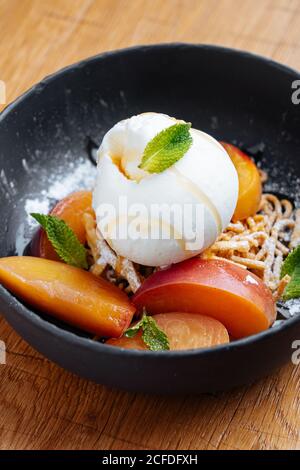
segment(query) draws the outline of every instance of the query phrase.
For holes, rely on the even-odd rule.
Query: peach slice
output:
[[[220,322],[212,318],[192,313],[187,313],[173,312],[171,313],[162,313],[153,316],[160,329],[165,332],[169,340],[170,350],[179,350],[201,348],[205,348],[228,343],[229,337],[227,330]],[[108,344],[128,349],[148,349],[142,339],[142,334],[140,331],[135,337],[131,338],[124,336],[118,339],[111,339],[107,341]]]
[[[0,259],[0,283],[25,302],[41,311],[83,330],[98,336],[111,337],[119,337],[128,327],[135,312],[135,308],[124,293],[118,288],[107,281],[83,270],[58,262],[46,259],[26,256],[27,257],[9,257]]]
[[[255,215],[259,208],[262,191],[261,179],[257,167],[250,157],[235,146],[227,143],[221,142],[223,146],[229,155],[238,173],[239,185],[239,192],[237,205],[232,219],[235,221],[241,220],[251,216]]]
[[[51,214],[65,221],[68,225],[75,233],[81,243],[85,244],[86,240],[86,235],[83,220],[83,214],[86,212],[92,212],[92,193],[89,191],[79,191],[69,195],[57,203],[50,213]],[[31,246],[31,251],[33,255],[52,260],[61,261],[48,239],[44,229],[40,228],[35,236]]]
[[[145,307],[148,313],[153,315],[163,312],[172,312],[176,311],[200,314],[214,318],[220,321],[234,338],[240,338],[257,333],[268,328],[274,322],[276,315],[275,304],[271,292],[261,280],[252,273],[229,262],[220,260],[206,260],[198,258],[194,258],[174,265],[169,268],[158,271],[151,275],[142,285],[133,298],[134,303],[140,311]]]

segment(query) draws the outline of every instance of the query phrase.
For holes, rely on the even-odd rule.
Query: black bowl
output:
[[[169,44],[134,48],[103,54],[67,68],[47,78],[5,109],[0,118],[0,145],[1,239],[0,256],[21,254],[33,231],[25,210],[39,210],[38,204],[50,205],[67,192],[92,184],[94,168],[89,159],[94,142],[98,145],[104,133],[118,120],[146,111],[163,112],[192,122],[194,127],[202,129],[220,139],[236,143],[254,154],[269,173],[270,179],[269,189],[293,198],[297,203],[300,172],[300,108],[292,103],[292,82],[300,78],[299,73],[269,60],[246,53],[212,46]],[[82,334],[54,321],[49,317],[29,309],[0,285],[1,312],[20,335],[39,351],[66,369],[96,382],[129,390],[160,393],[187,393],[213,392],[252,382],[292,359],[292,342],[300,337],[300,317],[287,320],[282,324],[260,334],[211,349],[174,352],[125,351],[90,340]]]

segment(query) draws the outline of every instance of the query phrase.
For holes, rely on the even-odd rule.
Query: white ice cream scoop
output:
[[[96,212],[98,229],[109,244],[118,254],[134,262],[148,266],[160,266],[178,262],[196,255],[212,244],[229,223],[236,206],[238,194],[238,176],[230,157],[221,145],[209,135],[196,129],[190,129],[193,143],[181,159],[160,173],[150,173],[139,168],[146,145],[161,131],[177,123],[182,122],[163,114],[153,113],[145,113],[117,123],[104,137],[98,153],[97,179],[93,195],[93,206]],[[197,239],[194,243],[193,236]]]

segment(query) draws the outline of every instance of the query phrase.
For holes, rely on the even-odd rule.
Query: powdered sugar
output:
[[[286,302],[286,306],[289,311],[291,316],[293,316],[297,314],[300,314],[300,298],[295,298],[297,299],[292,299]]]
[[[23,168],[25,171],[25,172],[29,174],[30,172],[30,168],[29,168],[27,160],[24,157],[22,160],[22,164]]]
[[[10,199],[11,196],[15,196],[17,192],[15,186],[15,184],[13,180],[8,181],[8,179],[4,170],[2,169],[1,168],[0,177],[0,188],[6,198],[6,199]]]
[[[34,212],[38,213],[47,214],[49,211],[49,200],[45,199],[46,200],[41,200],[37,198],[35,199],[27,199],[25,202],[25,210],[27,214],[27,220],[29,225],[32,226],[37,224],[37,223],[30,215],[30,213],[34,213]]]
[[[283,317],[287,319],[300,314],[300,298],[294,298],[296,299],[292,299],[285,302],[281,301],[277,303],[277,309],[279,314]]]
[[[82,159],[77,167],[73,164],[69,164],[71,171],[74,166],[74,171],[63,177],[55,180],[48,190],[47,197],[51,199],[55,199],[59,200],[78,189],[83,187],[89,189],[93,188],[95,179],[96,171],[89,161]]]
[[[57,169],[57,173],[50,175],[46,178],[43,173],[40,174],[41,178],[45,180],[45,189],[43,189],[39,195],[30,197],[27,198],[24,205],[27,216],[27,222],[30,227],[36,226],[36,221],[30,216],[30,212],[48,213],[49,211],[56,201],[60,200],[69,194],[80,189],[92,189],[94,185],[96,170],[89,160],[81,158],[75,162],[70,161],[67,170],[65,165]]]

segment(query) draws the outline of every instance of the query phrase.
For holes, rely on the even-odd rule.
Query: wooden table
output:
[[[171,398],[135,395],[107,389],[88,382],[60,369],[29,347],[8,325],[4,320],[0,318],[0,337],[7,345],[7,364],[0,366],[0,448],[5,449],[251,449],[300,449],[299,423],[300,419],[300,368],[290,364],[275,374],[250,387],[214,396]],[[300,69],[300,0],[42,0],[0,0],[0,79],[6,81],[8,102],[46,75],[66,65],[102,51],[138,44],[178,41],[213,43],[254,51]]]

